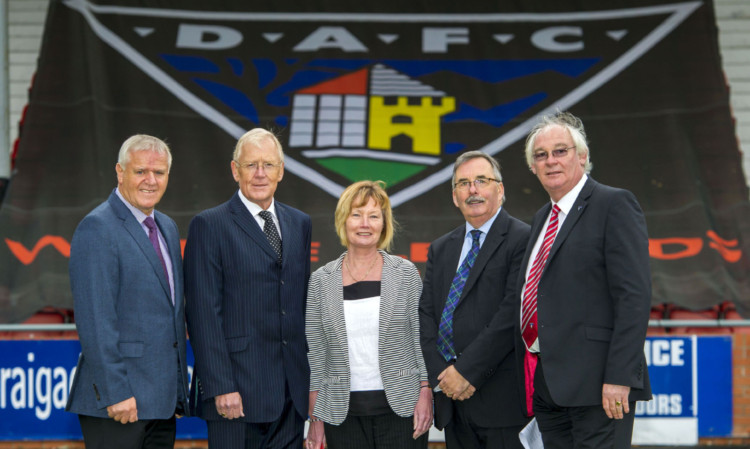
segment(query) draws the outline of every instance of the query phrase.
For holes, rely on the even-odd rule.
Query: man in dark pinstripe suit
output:
[[[471,151],[461,155],[454,164],[453,179],[453,200],[467,221],[456,229],[432,242],[429,251],[420,306],[420,323],[421,343],[431,385],[435,390],[435,426],[444,430],[448,449],[522,449],[518,434],[527,421],[523,406],[523,388],[520,384],[523,348],[514,337],[514,308],[518,297],[514,292],[529,233],[528,225],[510,216],[503,207],[504,191],[499,164],[491,157],[479,151]],[[462,288],[458,287],[457,272],[464,273],[468,270]],[[455,308],[446,305],[452,302],[449,298],[458,298]],[[475,260],[465,268],[466,258]],[[478,250],[473,246],[478,232]],[[449,337],[444,330],[451,327]]]
[[[270,132],[256,127],[241,137],[235,148],[231,168],[240,189],[228,202],[199,214],[191,221],[184,255],[187,323],[196,363],[191,389],[191,407],[197,416],[207,420],[209,447],[217,449],[262,448],[266,449],[297,448],[302,447],[304,420],[307,415],[309,382],[304,315],[310,268],[311,221],[308,215],[274,200],[273,196],[284,172],[284,155],[278,139]]]

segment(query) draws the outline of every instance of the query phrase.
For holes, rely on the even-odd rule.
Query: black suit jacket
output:
[[[641,208],[631,192],[606,186],[588,178],[556,237],[538,286],[538,315],[540,352],[546,381],[552,398],[560,406],[584,406],[601,405],[603,383],[631,386],[630,400],[650,400],[651,393],[644,353],[644,344],[650,311],[651,291],[647,228]],[[550,202],[536,213],[519,280],[519,293],[523,285],[531,251],[552,208]]]
[[[455,367],[478,391],[464,403],[467,413],[474,424],[481,427],[502,427],[525,424],[526,420],[522,406],[524,393],[520,386],[522,365],[517,363],[516,353],[523,355],[523,348],[514,337],[514,306],[518,296],[515,291],[520,265],[529,234],[529,226],[510,215],[502,208],[487,235],[468,278],[453,318],[454,344],[457,355]],[[429,247],[423,290],[420,302],[420,322],[421,344],[431,384],[434,388],[438,383],[437,377],[448,365],[437,350],[437,333],[443,309],[457,268],[465,234],[465,224],[436,240]],[[452,419],[453,409],[452,400],[441,393],[435,393],[435,425],[441,429]]]
[[[309,385],[309,370],[304,317],[310,268],[311,221],[308,215],[276,201],[275,206],[281,229],[283,262],[279,264],[275,253],[262,230],[236,193],[227,203],[200,213],[191,221],[184,255],[186,310],[188,329],[195,357],[195,371],[191,388],[191,404],[197,416],[209,420],[219,420],[213,397],[237,391],[241,394],[246,422],[272,422],[282,414],[287,384],[294,405],[300,416],[307,416]]]

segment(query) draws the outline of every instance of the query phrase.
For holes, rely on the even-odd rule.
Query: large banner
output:
[[[363,179],[386,180],[400,226],[395,251],[423,267],[429,242],[463,223],[451,200],[451,164],[463,151],[479,149],[495,156],[502,163],[508,212],[526,222],[549,199],[523,158],[523,139],[538,115],[568,109],[582,118],[588,130],[595,180],[634,191],[648,218],[653,279],[653,302],[702,308],[733,300],[743,315],[750,311],[750,208],[717,42],[717,33],[712,2],[646,0],[623,2],[541,0],[534,2],[408,2],[389,0],[374,2],[327,1],[289,2],[166,0],[145,2],[64,0],[52,2],[13,177],[0,216],[0,321],[19,321],[45,305],[71,306],[67,268],[71,235],[81,218],[109,195],[116,182],[114,169],[118,147],[130,134],[147,133],[167,140],[175,156],[168,189],[159,209],[175,218],[185,239],[189,220],[198,212],[227,200],[236,190],[229,167],[234,142],[245,130],[260,126],[276,130],[286,151],[285,176],[275,197],[312,215],[314,268],[342,252],[333,229],[333,214],[338,195],[351,182]]]

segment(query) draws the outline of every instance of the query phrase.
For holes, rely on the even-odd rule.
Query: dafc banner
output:
[[[184,240],[190,219],[198,212],[226,201],[237,188],[229,173],[233,144],[244,131],[259,126],[275,130],[286,151],[285,176],[275,197],[313,216],[313,267],[328,262],[341,252],[332,224],[337,197],[349,183],[366,178],[386,181],[400,226],[395,251],[423,267],[429,242],[463,223],[451,199],[451,164],[461,152],[479,149],[495,156],[502,163],[508,212],[528,222],[548,198],[522,157],[524,137],[539,115],[567,109],[581,117],[588,129],[595,180],[634,191],[645,211],[649,227],[654,303],[672,303],[695,309],[733,300],[744,315],[750,310],[750,207],[721,66],[713,6],[709,1],[599,1],[473,2],[333,1],[285,2],[168,0],[147,2],[52,0],[13,179],[0,213],[0,321],[19,321],[45,305],[71,306],[66,264],[71,236],[81,218],[109,195],[116,182],[114,169],[118,147],[130,134],[147,133],[167,140],[175,157],[167,192],[158,208],[176,219]]]

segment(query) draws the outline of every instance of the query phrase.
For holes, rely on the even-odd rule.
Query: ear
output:
[[[537,171],[535,166],[532,165],[530,168],[530,171],[535,175],[537,175]]]
[[[459,202],[456,196],[456,191],[455,188],[452,192],[452,196],[453,202],[456,207],[459,207]]]
[[[277,182],[279,182],[283,179],[284,171],[284,164],[282,161],[281,164],[279,171],[278,178]]]
[[[116,170],[118,182],[118,185],[121,185],[123,182],[124,173],[124,169],[122,167],[118,162],[116,165]]]
[[[240,179],[239,174],[239,168],[234,160],[233,159],[230,163],[231,170],[233,177],[236,182],[239,182]]]

